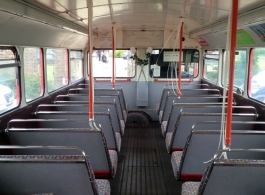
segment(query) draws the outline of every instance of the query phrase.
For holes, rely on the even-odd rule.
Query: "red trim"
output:
[[[115,50],[114,39],[114,30],[112,26],[112,88],[114,88],[115,82],[115,55],[114,48]]]
[[[39,49],[40,61],[40,85],[41,89],[40,94],[41,97],[44,93],[45,88],[44,85],[44,70],[43,55],[43,51],[40,47]]]
[[[183,181],[201,181],[201,179],[203,175],[204,174],[181,174],[180,176],[180,180]]]
[[[193,68],[194,66],[193,75],[195,77],[199,76],[198,75],[198,63],[194,63]]]
[[[94,78],[94,81],[97,82],[111,82],[111,79],[98,79]],[[132,80],[128,78],[129,79],[116,79],[117,82],[129,82]]]
[[[18,74],[18,68],[17,71],[15,72],[17,72],[16,87],[16,98],[17,102],[16,100],[16,106],[18,106],[20,102],[21,98],[20,89],[19,76],[18,77],[19,72]]]
[[[154,82],[172,82],[173,80],[172,79],[154,79]],[[181,79],[181,82],[193,82],[193,79]],[[177,79],[178,80],[178,79]],[[175,81],[175,80],[174,80]]]
[[[111,178],[110,171],[105,170],[107,171],[105,171],[95,170],[92,172],[94,172],[96,179],[107,179]]]
[[[232,14],[231,31],[231,35],[230,54],[230,63],[229,82],[228,96],[227,115],[226,130],[226,134],[225,143],[226,147],[230,147],[231,145],[231,131],[232,111],[232,106],[233,92],[234,74],[235,60],[236,40],[237,25],[238,7],[238,0],[235,0],[231,2],[233,2],[232,9]]]
[[[16,155],[15,150],[16,149],[11,149],[12,151],[12,155]],[[13,143],[11,139],[10,141],[10,145],[13,146]]]
[[[250,52],[249,66],[248,81],[247,90],[248,88],[248,94],[251,98],[251,89],[252,85],[251,87],[251,82],[253,74],[253,69],[254,53],[255,49],[253,47]]]
[[[173,148],[172,147],[171,152],[178,151],[183,151],[185,149],[183,148]]]
[[[203,63],[203,70],[202,75],[203,73],[203,78],[207,77],[206,76],[206,66],[204,62]]]
[[[211,5],[211,0],[205,0],[206,2],[205,1],[206,7],[210,7]]]
[[[108,148],[108,150],[113,150],[117,151],[116,148]]]
[[[182,96],[181,95],[181,71],[182,57],[181,59],[182,51],[182,43],[183,31],[183,27],[184,23],[182,22],[180,30],[179,45],[180,43],[179,48],[179,64],[178,68],[179,66],[178,79],[179,77],[178,82],[178,89],[179,87],[178,93],[178,97]]]
[[[69,52],[70,51],[66,50],[66,73],[65,71],[66,78],[65,85],[68,85],[69,83],[69,79],[70,81],[69,76]]]

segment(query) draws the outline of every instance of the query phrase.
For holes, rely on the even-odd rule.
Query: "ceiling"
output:
[[[94,32],[101,33],[111,32],[111,27],[115,24],[117,30],[175,30],[182,20],[184,23],[184,33],[188,34],[193,30],[197,29],[214,22],[223,20],[227,18],[229,14],[230,4],[230,0],[93,0],[93,23],[92,27]],[[88,27],[88,15],[87,0],[20,0],[20,2],[26,3],[37,7],[59,17],[61,17],[73,23],[86,28]],[[258,7],[265,5],[265,0],[239,0],[239,13],[243,13]]]

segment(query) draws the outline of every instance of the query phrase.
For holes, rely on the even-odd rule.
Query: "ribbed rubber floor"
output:
[[[126,127],[125,135],[122,139],[122,147],[119,156],[117,173],[115,179],[110,181],[113,195],[143,195],[147,194],[154,195],[176,195],[181,194],[181,186],[182,182],[178,182],[174,177],[170,161],[170,155],[166,151],[164,138],[162,136],[159,123],[153,123],[149,125],[143,125],[140,127]]]

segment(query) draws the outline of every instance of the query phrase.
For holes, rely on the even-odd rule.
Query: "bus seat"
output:
[[[0,155],[0,172],[1,176],[0,189],[0,194],[56,194],[61,195],[84,194],[110,194],[110,183],[106,180],[103,181],[95,179],[94,175],[87,156],[77,155],[48,155]]]
[[[98,102],[94,102],[94,112],[108,112],[110,115],[112,124],[115,131],[121,133],[121,135],[124,135],[124,127],[121,127],[121,125],[119,121],[117,106],[115,102],[114,101],[110,102],[106,102],[102,101],[100,102],[96,101]],[[57,111],[87,111],[89,106],[89,104],[87,103],[69,102],[65,101],[58,101],[54,104],[40,104],[37,109],[37,111],[53,110],[51,109],[45,109],[45,107],[55,107]]]
[[[168,85],[165,85],[163,90],[161,96],[159,103],[156,104],[156,111],[158,115],[159,113],[159,111],[163,109],[165,101],[165,99],[169,91],[172,91],[172,88],[176,90],[176,85],[166,84]],[[206,84],[182,84],[182,89],[209,89],[209,86]]]
[[[222,112],[222,107],[221,103],[213,102],[211,103],[173,103],[170,114],[168,120],[169,121],[163,121],[161,125],[162,134],[164,137],[167,132],[171,132],[173,131],[175,126],[176,126],[177,119],[180,113],[184,108],[185,112],[194,112],[213,113],[217,113]]]
[[[166,134],[166,147],[168,152],[170,153],[173,151],[182,151],[184,147],[189,134],[191,132],[193,124],[199,121],[209,120],[214,121],[221,121],[222,119],[222,114],[220,113],[189,113],[181,112],[179,116],[178,122],[173,132],[170,132]],[[249,113],[243,114],[232,113],[232,120],[235,121],[252,121],[256,120],[256,114]],[[234,123],[232,129],[237,130],[246,130],[245,126],[236,123],[235,125]]]
[[[121,134],[117,132],[114,131],[111,121],[110,114],[101,112],[102,113],[94,113],[95,121],[99,123],[101,125],[102,129],[107,141],[107,145],[110,150],[115,150],[120,153],[121,141]],[[70,119],[83,120],[87,120],[88,118],[88,112],[74,111],[57,111],[51,112],[40,111],[36,112],[36,117],[40,119]],[[76,124],[74,124],[73,128],[80,128],[84,128],[84,123],[77,123],[80,127],[76,127]],[[89,125],[85,127],[89,127]],[[59,124],[62,125],[64,124]]]
[[[166,97],[166,100],[164,108],[162,112],[160,112],[160,123],[162,123],[162,121],[168,121],[171,112],[173,103],[210,103],[222,101],[220,100],[222,99],[214,94],[210,94],[212,95],[205,95],[187,96],[182,96],[179,98],[178,98],[174,95],[170,95]]]
[[[220,137],[220,131],[214,130],[209,130],[205,131],[204,130],[200,131],[192,131],[189,136],[186,143],[185,147],[183,151],[177,151],[173,152],[171,158],[171,162],[174,174],[177,180],[192,181],[200,181],[205,169],[207,168],[207,163],[203,163],[209,161],[213,157],[217,150]],[[265,131],[232,130],[231,136],[233,141],[232,148],[248,149],[250,148],[254,149],[265,148],[265,142],[264,144],[265,136]],[[261,159],[265,160],[265,156],[261,153],[245,153],[240,155],[241,158],[256,159]],[[239,157],[234,155],[237,153],[231,153],[229,158],[236,158]]]
[[[182,195],[190,192],[189,195],[197,194],[206,195],[218,195],[231,194],[235,195],[248,194],[263,194],[265,190],[264,180],[265,178],[265,160],[243,159],[228,159],[214,159],[212,163],[208,167],[202,178],[201,182],[187,182],[182,185]],[[230,151],[226,153],[232,153]]]
[[[82,149],[89,157],[91,165],[97,178],[112,178],[115,176],[117,167],[117,158],[118,160],[117,152],[113,150],[108,150],[103,133],[100,131],[91,130],[87,128],[28,128],[24,129],[18,128],[11,128],[7,130],[7,132],[13,145],[26,145],[57,146],[76,146]],[[19,149],[15,150],[15,154],[22,155],[30,154],[31,155],[41,155],[45,154],[50,155],[74,155],[79,154],[72,151],[66,150],[29,149],[25,150]]]

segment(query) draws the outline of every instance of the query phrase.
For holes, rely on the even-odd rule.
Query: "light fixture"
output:
[[[153,48],[151,47],[149,47],[146,49],[146,53],[150,53],[151,55]]]
[[[132,47],[130,48],[131,54],[135,54],[136,52],[136,51],[135,47]]]

